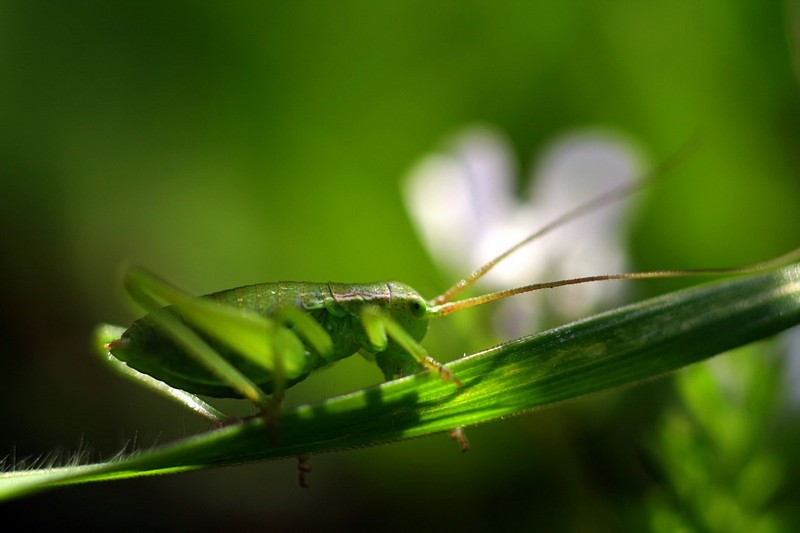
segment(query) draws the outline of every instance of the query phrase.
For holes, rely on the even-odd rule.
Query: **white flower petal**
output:
[[[639,176],[638,160],[629,142],[619,136],[599,131],[586,131],[572,134],[553,143],[541,157],[531,189],[530,209],[551,221],[579,205],[617,187],[633,183]],[[547,279],[560,279],[580,276],[624,272],[627,268],[623,231],[632,202],[626,198],[598,209],[544,237],[541,244],[547,259]],[[599,306],[618,301],[618,296],[624,292],[624,284],[617,282],[600,282],[567,287],[558,290],[549,303],[558,314],[570,318],[580,316]]]
[[[484,239],[484,234],[498,224],[515,207],[513,177],[510,171],[511,161],[504,139],[490,129],[475,126],[465,131],[450,142],[446,151],[429,156],[413,169],[406,183],[406,202],[416,227],[433,257],[438,263],[464,275],[479,264],[473,263],[475,246]]]
[[[530,188],[531,198],[525,203],[515,198],[515,177],[510,148],[502,136],[491,129],[472,127],[453,139],[446,151],[428,157],[412,173],[407,183],[406,198],[413,220],[435,260],[458,275],[463,275],[500,254],[535,231],[583,203],[636,178],[639,166],[630,144],[622,137],[605,132],[587,130],[568,135],[551,144],[542,155]],[[626,264],[622,233],[630,202],[624,198],[553,231],[515,253],[486,275],[479,283],[494,290],[539,282],[593,274],[622,272]],[[620,292],[620,282],[586,284],[512,299],[501,305],[502,322],[514,331],[529,332],[538,312],[536,302],[544,302],[543,307],[565,318],[574,318],[610,301]]]
[[[789,403],[796,409],[800,406],[800,327],[794,327],[783,333],[780,338],[780,343],[783,349],[786,353],[785,372],[784,372],[786,383],[787,394]]]
[[[472,236],[478,229],[473,225],[471,213],[473,209],[470,189],[458,164],[447,156],[435,155],[425,159],[412,171],[410,179],[406,183],[405,197],[412,219],[428,250],[436,262],[450,269],[463,263],[472,245]]]

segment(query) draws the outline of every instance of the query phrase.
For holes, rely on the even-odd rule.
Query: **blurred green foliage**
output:
[[[663,482],[651,494],[652,518],[651,525],[655,531],[674,531],[681,528],[700,531],[790,531],[798,519],[796,505],[787,504],[787,491],[791,489],[790,474],[796,440],[787,433],[786,413],[780,407],[785,383],[781,376],[786,366],[772,354],[753,348],[744,348],[723,358],[687,370],[677,375],[680,403],[664,411],[654,436],[651,451]]]
[[[631,233],[632,251],[641,269],[744,264],[776,255],[800,243],[800,94],[798,83],[798,2],[679,1],[661,4],[633,2],[505,2],[432,5],[428,2],[60,2],[0,1],[0,343],[0,453],[17,460],[59,448],[70,451],[90,442],[91,454],[110,456],[131,440],[143,447],[204,428],[202,422],[99,367],[88,349],[90,331],[100,320],[124,323],[133,318],[118,288],[120,265],[130,260],[200,293],[263,280],[290,279],[353,281],[399,278],[430,296],[454,281],[436,271],[411,229],[399,192],[401,180],[415,162],[449,134],[469,123],[488,122],[509,133],[523,168],[529,168],[538,146],[559,134],[587,124],[615,128],[639,140],[655,163],[699,129],[702,146],[676,175],[649,192]],[[449,527],[637,529],[649,521],[647,494],[660,485],[638,459],[637,451],[663,424],[662,409],[673,390],[666,381],[469,431],[474,453],[462,457],[442,438],[315,458],[312,491],[296,490],[294,465],[283,463],[64,491],[6,507],[29,521],[121,521],[131,526],[367,526],[397,529],[444,520]],[[292,390],[292,403],[328,396],[380,381],[378,369],[354,358]],[[427,346],[454,357],[475,346],[453,347],[437,325]],[[674,286],[655,282],[635,285],[641,295]],[[576,265],[576,274],[593,273],[590,265]],[[798,465],[790,460],[786,477],[796,476]]]

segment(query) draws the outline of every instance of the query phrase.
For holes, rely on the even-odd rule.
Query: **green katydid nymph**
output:
[[[427,331],[429,321],[463,309],[541,289],[599,281],[645,279],[700,275],[740,274],[763,270],[800,259],[800,248],[773,260],[743,267],[688,270],[671,270],[600,275],[533,284],[458,300],[457,296],[506,258],[535,239],[594,210],[629,195],[651,181],[653,177],[611,190],[573,209],[532,234],[487,263],[437,297],[427,300],[403,282],[382,282],[358,284],[299,282],[269,282],[221,291],[199,298],[185,293],[144,270],[135,267],[125,272],[124,289],[147,313],[114,340],[103,345],[108,361],[123,373],[167,395],[213,421],[224,422],[228,418],[196,395],[227,398],[244,398],[254,403],[268,419],[274,419],[286,389],[306,378],[313,371],[358,353],[376,362],[387,381],[427,370],[454,384],[454,392],[468,385],[429,355],[421,343]],[[460,430],[453,434],[467,447]],[[652,175],[664,174],[665,164]]]
[[[194,395],[230,398],[246,398],[265,411],[276,408],[282,399],[285,389],[303,380],[313,371],[358,352],[376,362],[388,381],[428,368],[459,387],[463,384],[444,366],[428,355],[420,343],[427,331],[429,321],[469,307],[537,289],[584,282],[591,279],[579,279],[527,286],[457,301],[452,300],[509,255],[532,240],[581,215],[632,192],[634,188],[629,186],[615,190],[582,205],[530,236],[460,281],[440,296],[427,300],[406,284],[399,282],[356,283],[270,282],[229,289],[198,298],[181,291],[143,269],[131,268],[125,272],[123,285],[128,295],[149,313],[136,321],[117,339],[105,345],[110,362],[124,372],[173,397],[214,421],[220,421],[223,416]],[[631,276],[625,274],[603,278],[610,279]]]

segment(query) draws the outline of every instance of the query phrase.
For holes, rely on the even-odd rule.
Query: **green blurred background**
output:
[[[17,462],[56,450],[85,452],[87,459],[109,457],[131,442],[141,448],[206,429],[204,421],[106,370],[89,350],[90,333],[97,322],[127,323],[135,317],[119,290],[119,274],[126,261],[143,265],[197,294],[265,280],[406,281],[426,295],[439,294],[454,278],[436,268],[413,231],[400,195],[402,180],[418,160],[463,126],[482,121],[507,132],[523,170],[531,167],[536,149],[556,136],[587,125],[613,128],[634,138],[657,163],[698,130],[701,145],[673,177],[647,192],[631,235],[631,252],[639,269],[743,264],[775,256],[800,244],[800,93],[797,74],[800,3],[722,1],[626,2],[610,2],[202,2],[0,1],[0,396],[0,455]],[[664,483],[646,450],[657,438],[664,411],[682,404],[671,379],[470,430],[473,452],[462,456],[445,436],[313,458],[312,490],[297,489],[295,465],[289,461],[73,488],[0,507],[31,524],[52,522],[111,527],[299,529],[305,527],[453,528],[638,530],[653,523]],[[355,357],[292,390],[290,403],[312,401],[381,381],[378,369]],[[790,448],[796,444],[797,416],[778,393],[767,409],[779,429],[758,440],[776,456],[787,479],[800,472]],[[792,523],[798,497],[790,483],[782,483],[774,509],[779,524]],[[432,332],[430,348],[453,356],[482,346],[445,344],[446,322]],[[637,297],[657,293],[676,283],[636,284]],[[749,360],[782,364],[751,350]]]

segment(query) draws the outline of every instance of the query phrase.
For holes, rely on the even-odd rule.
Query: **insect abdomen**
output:
[[[204,296],[215,300],[220,304],[251,311],[270,318],[288,305],[302,308],[323,327],[333,342],[333,351],[324,357],[306,345],[306,367],[301,374],[287,381],[287,387],[304,379],[314,370],[355,353],[362,347],[363,331],[356,311],[362,295],[375,294],[373,285],[348,285],[349,291],[342,291],[344,285],[323,283],[297,282],[269,282],[230,289]],[[218,397],[238,397],[232,389],[185,352],[174,340],[157,329],[150,318],[145,316],[132,324],[122,337],[124,343],[112,349],[113,355],[135,369],[158,378],[170,385],[192,393]],[[274,380],[270,372],[193,328],[218,352],[268,394],[274,389]]]
[[[230,386],[191,356],[168,335],[157,328],[149,316],[145,316],[132,324],[123,334],[120,343],[111,349],[111,353],[118,359],[125,362],[131,367],[166,383],[171,386],[191,393],[223,398],[234,398],[240,396]],[[229,348],[203,335],[195,329],[215,351],[225,358],[267,394],[274,390],[274,380],[272,374]],[[307,372],[287,381],[286,386],[290,386],[306,378],[313,368],[309,368]]]

